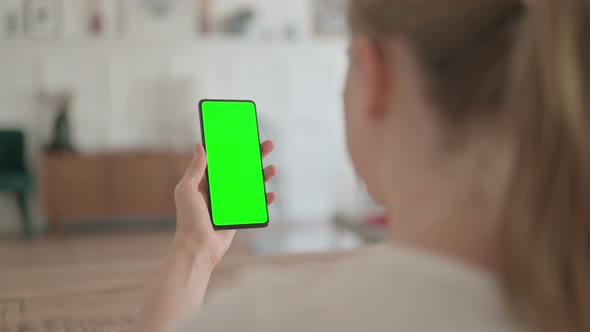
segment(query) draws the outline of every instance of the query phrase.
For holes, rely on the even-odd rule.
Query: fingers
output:
[[[265,158],[274,150],[275,146],[273,141],[269,140],[267,140],[261,144],[261,150],[262,158]]]
[[[262,158],[266,158],[267,156],[271,154],[275,147],[274,142],[269,139],[261,144],[261,150]],[[264,169],[264,177],[265,183],[269,181],[274,177],[275,177],[277,173],[277,169],[275,165],[270,165]],[[276,193],[272,192],[266,194],[267,205],[272,205],[276,201],[277,197]]]
[[[277,197],[276,193],[272,192],[266,194],[267,204],[267,205],[271,205],[276,201]]]
[[[277,173],[277,169],[276,166],[272,165],[270,165],[264,169],[264,178],[265,182],[269,182]]]
[[[207,166],[207,160],[205,151],[202,144],[198,144],[195,149],[194,155],[192,160],[188,167],[182,180],[184,182],[193,184],[198,185],[201,181]]]

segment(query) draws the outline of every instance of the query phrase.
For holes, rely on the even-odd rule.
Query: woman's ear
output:
[[[361,79],[363,83],[364,97],[364,103],[363,107],[365,114],[371,118],[375,118],[381,116],[386,110],[387,103],[391,93],[391,88],[390,69],[387,65],[385,56],[379,45],[368,37],[363,35],[359,35],[354,37],[353,43],[360,72]]]

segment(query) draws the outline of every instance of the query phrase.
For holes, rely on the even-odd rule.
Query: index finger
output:
[[[201,182],[207,166],[207,158],[202,144],[197,144],[194,153],[193,158],[186,171],[183,177],[182,181],[186,181],[187,183],[198,184]]]

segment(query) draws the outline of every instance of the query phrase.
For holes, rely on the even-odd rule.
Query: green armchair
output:
[[[27,169],[25,162],[25,138],[22,131],[14,130],[0,130],[0,192],[10,192],[16,194],[18,204],[22,217],[23,232],[26,237],[31,237],[33,233],[31,215],[28,202],[28,195],[32,188],[33,184],[32,176]]]

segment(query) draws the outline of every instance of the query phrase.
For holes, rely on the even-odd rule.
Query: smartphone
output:
[[[231,100],[200,100],[199,107],[202,141],[207,155],[208,163],[206,174],[209,189],[208,194],[209,209],[214,229],[219,229],[259,228],[268,226],[269,221],[263,165],[262,161],[256,105],[253,101]]]

